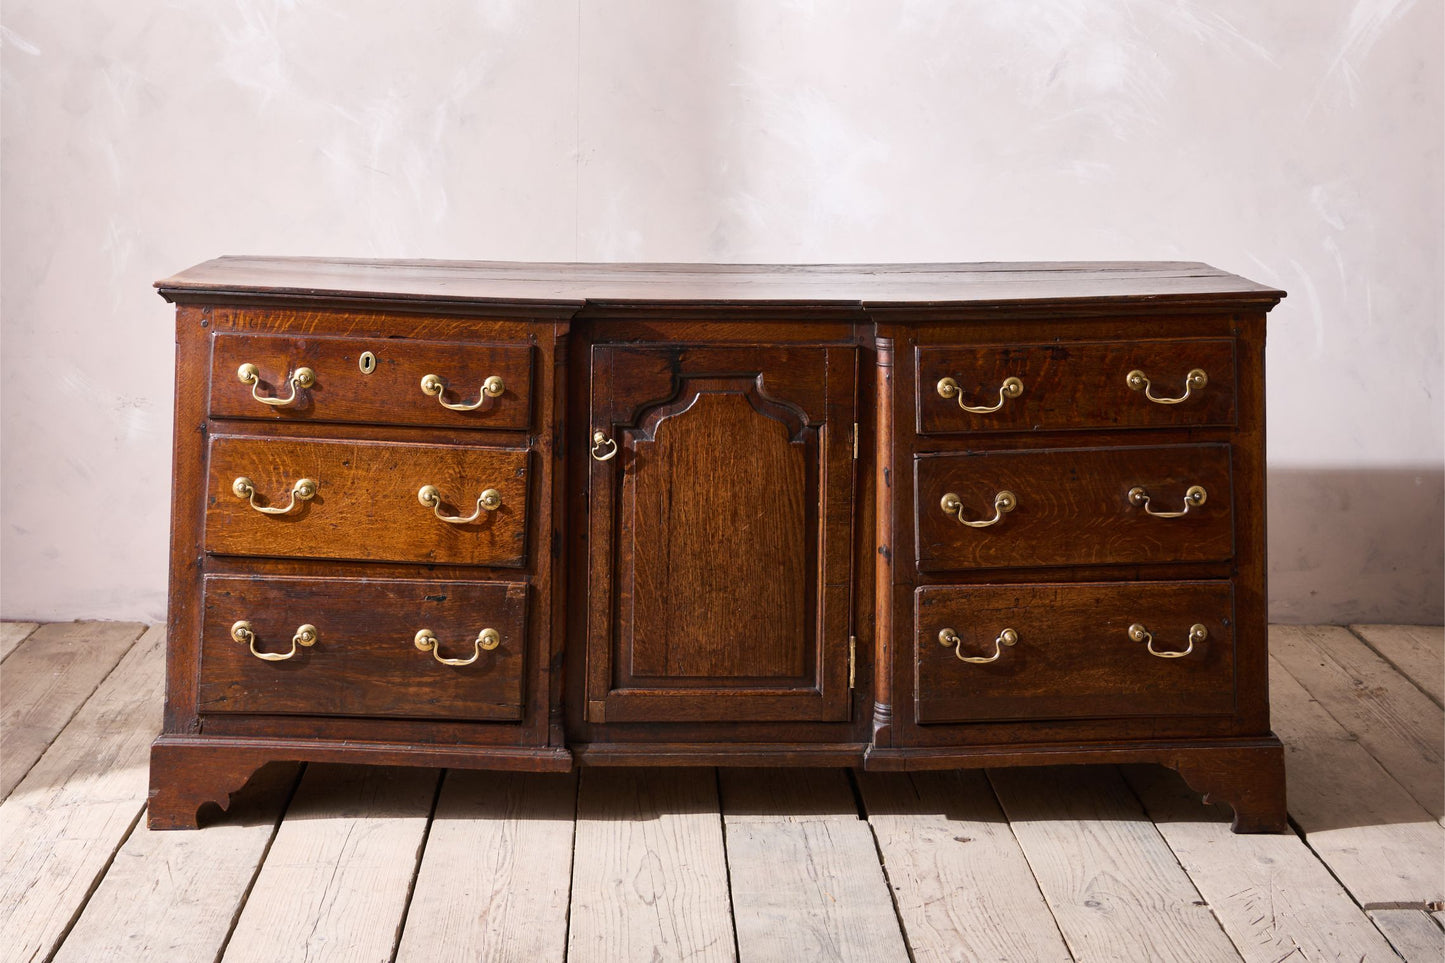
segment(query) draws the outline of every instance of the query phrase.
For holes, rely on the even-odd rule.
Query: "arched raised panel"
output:
[[[592,464],[589,531],[588,719],[593,722],[771,719],[847,719],[847,594],[836,590],[852,569],[849,539],[827,537],[829,512],[852,512],[851,426],[856,376],[854,352],[849,348],[767,349],[603,346],[594,349],[593,425],[619,444],[617,458]]]

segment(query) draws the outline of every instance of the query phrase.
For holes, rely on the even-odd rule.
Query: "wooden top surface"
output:
[[[564,305],[603,304],[700,304],[723,303],[861,305],[865,306],[1030,304],[1069,300],[1122,300],[1228,301],[1272,305],[1285,293],[1198,262],[1037,262],[948,264],[815,265],[534,263],[227,256],[208,261],[155,283],[167,300],[195,300],[200,296],[291,296],[396,301],[491,302]]]

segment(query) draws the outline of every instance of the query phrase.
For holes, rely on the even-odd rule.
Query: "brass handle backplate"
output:
[[[504,380],[496,374],[485,379],[477,402],[455,404],[446,402],[443,396],[445,384],[437,374],[427,374],[421,379],[420,386],[424,394],[436,397],[442,407],[455,411],[471,411],[480,408],[488,399],[500,396],[505,390]]]
[[[482,516],[483,511],[495,511],[501,506],[502,500],[498,490],[490,488],[482,491],[477,500],[477,507],[472,515],[465,517],[443,515],[440,509],[441,497],[439,489],[432,485],[425,485],[418,491],[418,499],[421,504],[432,509],[437,518],[450,524],[467,524],[475,521]]]
[[[1139,623],[1133,623],[1127,629],[1128,637],[1133,641],[1146,643],[1147,651],[1153,656],[1166,659],[1181,658],[1192,653],[1196,643],[1201,643],[1206,640],[1208,636],[1206,627],[1202,624],[1197,623],[1191,626],[1188,633],[1188,644],[1186,649],[1181,651],[1161,651],[1154,648],[1153,641],[1153,636],[1145,626]]]
[[[963,517],[963,505],[959,496],[952,492],[946,493],[939,503],[943,512],[953,517],[962,525],[973,528],[984,528],[997,524],[1004,514],[1011,512],[1017,505],[1017,498],[1011,491],[1002,490],[995,495],[993,503],[996,512],[992,518],[978,521],[969,521]]]
[[[289,397],[263,397],[256,393],[260,383],[259,368],[250,362],[241,364],[237,371],[238,380],[243,384],[251,386],[251,394],[256,401],[271,406],[286,406],[296,402],[298,388],[310,388],[315,382],[315,373],[310,367],[300,367],[288,376],[287,380],[290,385],[291,391]]]
[[[599,430],[593,432],[591,454],[592,458],[600,462],[605,462],[615,457],[619,450],[616,442],[608,437],[603,431]]]
[[[256,647],[256,638],[251,622],[241,619],[232,625],[230,633],[234,640],[247,644],[252,655],[259,659],[267,661],[284,661],[293,658],[297,653],[297,646],[310,647],[317,641],[318,631],[313,624],[300,625],[293,636],[290,650],[284,653],[274,653],[258,651]]]
[[[1190,398],[1193,390],[1202,389],[1208,384],[1208,376],[1203,369],[1196,368],[1189,371],[1185,379],[1185,389],[1182,395],[1172,398],[1155,396],[1152,392],[1150,379],[1142,371],[1135,369],[1126,374],[1126,383],[1132,391],[1143,391],[1148,400],[1157,404],[1166,405],[1178,404]]]
[[[295,482],[291,489],[291,500],[286,506],[272,507],[258,505],[255,500],[256,490],[253,482],[249,477],[241,476],[233,480],[232,491],[237,497],[247,500],[251,508],[260,513],[271,515],[285,515],[300,507],[302,503],[315,497],[319,486],[317,481],[307,478],[302,478]]]
[[[445,658],[440,655],[438,639],[431,630],[423,628],[416,633],[413,642],[418,650],[431,653],[437,662],[450,666],[467,666],[477,661],[482,651],[490,651],[499,647],[501,640],[500,634],[494,629],[489,627],[481,630],[474,641],[474,651],[471,657],[466,659],[457,659]]]
[[[1018,641],[1018,633],[1012,628],[1006,628],[1002,630],[995,640],[995,652],[990,656],[985,657],[967,656],[963,655],[961,649],[962,639],[952,627],[941,629],[938,635],[940,645],[953,648],[955,656],[961,661],[974,664],[987,664],[997,661],[1001,657],[1002,647],[1015,645]]]
[[[936,385],[937,394],[944,399],[956,398],[959,406],[962,410],[973,413],[991,413],[1000,410],[1004,405],[1007,399],[1020,397],[1024,389],[1023,382],[1017,377],[1010,376],[1003,381],[999,389],[999,401],[991,406],[970,406],[964,402],[962,391],[956,380],[951,377],[944,377]]]
[[[1186,515],[1191,509],[1204,505],[1207,499],[1207,492],[1201,485],[1192,485],[1185,491],[1183,511],[1167,512],[1155,511],[1149,507],[1150,496],[1143,487],[1137,486],[1130,489],[1128,493],[1128,499],[1131,504],[1137,507],[1143,507],[1146,513],[1152,516],[1162,518],[1174,518]]]

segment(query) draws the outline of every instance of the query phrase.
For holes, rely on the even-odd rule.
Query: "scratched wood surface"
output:
[[[1445,954],[1439,901],[1445,898],[1445,832],[1438,820],[1440,709],[1431,693],[1441,634],[1430,627],[1274,627],[1273,724],[1286,745],[1292,832],[1275,836],[1234,836],[1226,812],[1207,806],[1172,773],[1155,767],[1027,769],[953,773],[849,773],[843,770],[591,769],[569,776],[323,766],[269,766],[204,831],[151,833],[144,826],[146,747],[159,726],[164,632],[151,628],[85,681],[0,810],[0,961],[563,960],[667,959],[776,960],[1395,960],[1438,962]],[[6,664],[22,683],[6,690],[6,719],[41,719],[58,689],[25,682],[63,638],[120,638],[133,630],[98,624],[2,623]]]

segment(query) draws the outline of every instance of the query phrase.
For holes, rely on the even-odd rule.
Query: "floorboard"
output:
[[[1366,625],[1362,624],[1349,627],[1372,648],[1393,665],[1439,705],[1445,705],[1445,626]]]
[[[5,934],[9,957],[20,960],[46,959],[56,948],[141,814],[148,790],[148,749],[159,729],[163,691],[164,630],[156,626],[143,636],[58,736],[38,762],[0,806],[0,932]]]
[[[115,622],[74,622],[49,624],[39,627],[22,642],[4,663],[4,671],[0,675],[0,798],[5,798],[145,630],[144,624]]]
[[[2,621],[0,625],[0,661],[4,660],[27,637],[38,628],[39,623],[34,622]]]
[[[572,882],[571,912],[567,959],[573,963],[616,960],[687,961],[735,960],[725,857],[714,769],[679,768],[596,768],[580,772]]]
[[[859,774],[858,780],[913,959],[918,963],[950,961],[1068,961],[1072,959],[1023,853],[982,771]]]

